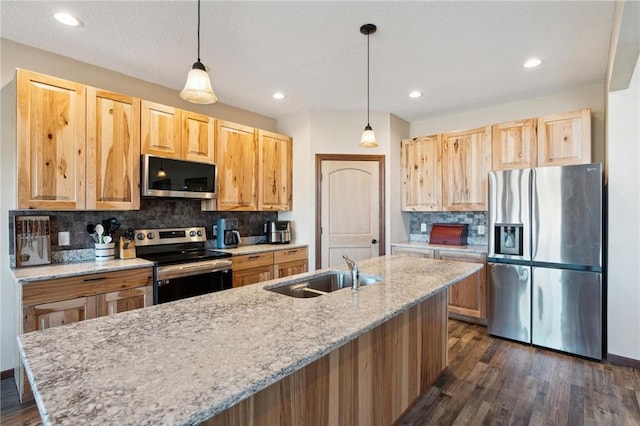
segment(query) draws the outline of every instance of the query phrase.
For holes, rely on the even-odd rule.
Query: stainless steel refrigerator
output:
[[[591,358],[602,359],[603,345],[602,215],[602,165],[594,164],[490,172],[489,185],[488,328],[490,334]]]

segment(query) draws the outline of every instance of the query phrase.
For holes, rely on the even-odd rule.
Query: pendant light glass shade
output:
[[[367,124],[364,129],[359,145],[361,147],[365,147],[369,148],[378,146],[374,133],[369,121],[369,35],[373,33],[377,30],[376,26],[372,24],[366,24],[360,27],[360,32],[367,36]]]
[[[200,60],[200,0],[198,0],[198,15],[197,38],[197,46],[198,52],[197,60],[189,71],[186,83],[180,94],[180,97],[185,100],[193,103],[204,104],[209,104],[217,102],[217,98],[213,91],[209,77],[205,67]]]
[[[376,140],[375,135],[370,125],[367,125],[364,130],[360,141],[359,146],[364,147],[377,147],[378,145]]]
[[[186,83],[180,95],[180,97],[189,102],[201,104],[209,104],[217,102],[217,98],[212,88],[208,74],[203,64],[199,62],[193,64],[191,71],[189,71]]]

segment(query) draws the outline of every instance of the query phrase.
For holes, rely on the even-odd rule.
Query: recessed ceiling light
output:
[[[543,61],[537,58],[532,58],[528,60],[523,64],[523,67],[528,68],[533,68],[539,66],[542,62]]]
[[[286,97],[284,93],[280,92],[276,92],[271,96],[275,99],[278,100],[282,100]]]
[[[424,94],[421,91],[415,90],[409,93],[409,95],[410,98],[418,98],[422,96]]]
[[[61,23],[70,26],[79,26],[82,24],[81,21],[68,13],[64,12],[59,12],[54,15],[54,18]]]

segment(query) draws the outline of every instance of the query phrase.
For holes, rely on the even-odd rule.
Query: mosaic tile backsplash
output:
[[[10,255],[14,254],[14,240],[13,217],[17,215],[49,215],[51,219],[51,236],[52,258],[53,263],[72,261],[85,259],[82,255],[85,251],[93,256],[93,240],[86,231],[86,225],[95,224],[110,217],[116,217],[121,224],[120,228],[116,233],[117,238],[129,227],[137,229],[195,226],[206,226],[207,239],[213,239],[213,232],[212,227],[220,217],[229,217],[238,218],[240,236],[245,237],[257,237],[265,235],[263,231],[263,225],[266,221],[277,220],[277,212],[208,212],[200,210],[201,200],[149,198],[142,198],[140,210],[136,211],[49,211],[17,210],[9,212],[9,247]],[[70,246],[58,246],[58,234],[62,231],[70,231]],[[249,241],[257,240],[249,238]]]
[[[487,212],[477,211],[473,212],[410,212],[410,233],[409,240],[414,241],[429,242],[429,237],[433,223],[457,223],[468,224],[468,233],[467,242],[471,245],[484,245],[488,244],[487,223],[488,217]],[[485,226],[485,235],[479,235],[478,233],[478,226]],[[420,231],[422,222],[427,224],[427,232]]]

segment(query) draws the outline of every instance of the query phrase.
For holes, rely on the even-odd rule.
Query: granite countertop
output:
[[[481,264],[392,256],[384,256],[358,262],[361,272],[381,276],[383,281],[360,289],[356,294],[346,288],[316,298],[298,299],[268,291],[263,287],[293,281],[291,277],[261,283],[30,333],[19,336],[19,346],[44,424],[127,424],[146,425],[169,424],[194,424],[207,419],[297,370],[480,269]],[[331,272],[325,269],[298,275],[297,279]]]
[[[22,268],[17,268],[12,270],[14,276],[18,284],[26,284],[42,280],[68,277],[87,274],[110,272],[122,270],[153,266],[153,262],[138,258],[122,260],[120,259],[105,261],[96,261],[54,264],[43,266],[37,266]]]
[[[232,254],[234,256],[246,255],[277,250],[284,250],[302,248],[308,247],[308,243],[292,243],[294,242],[286,244],[263,244],[245,245],[241,245],[236,248],[228,249],[216,249],[214,250]]]
[[[431,244],[427,242],[413,241],[404,241],[400,242],[396,242],[391,244],[392,247],[397,247],[419,249],[431,249],[443,251],[462,251],[470,253],[484,254],[488,254],[488,247],[485,245],[471,245],[461,246],[447,245]]]

